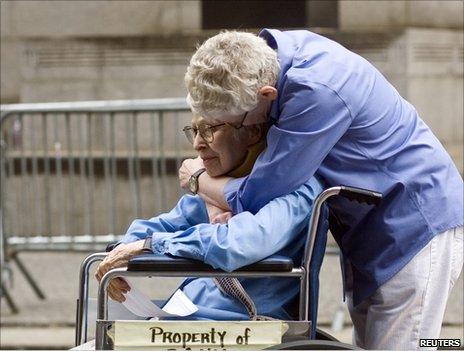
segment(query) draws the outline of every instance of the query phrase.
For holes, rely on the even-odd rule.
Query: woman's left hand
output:
[[[127,267],[128,261],[133,257],[141,254],[143,249],[144,239],[127,244],[121,244],[115,247],[105,258],[99,265],[95,274],[96,279],[100,282],[103,276],[111,269],[116,268]],[[108,288],[108,293],[111,298],[119,302],[125,301],[124,293],[126,293],[131,289],[124,279],[116,278],[111,281]]]

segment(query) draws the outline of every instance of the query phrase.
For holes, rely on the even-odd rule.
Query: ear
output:
[[[262,100],[273,101],[277,98],[278,94],[278,92],[276,88],[272,86],[267,85],[259,89],[258,94],[259,99]]]
[[[250,146],[255,144],[260,141],[264,132],[262,124],[256,124],[252,125],[246,126],[248,140],[247,138],[247,146]]]

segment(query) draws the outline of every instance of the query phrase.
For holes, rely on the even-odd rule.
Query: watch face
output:
[[[195,177],[190,177],[189,181],[188,182],[189,189],[192,193],[196,194],[198,189],[197,188],[197,181]]]

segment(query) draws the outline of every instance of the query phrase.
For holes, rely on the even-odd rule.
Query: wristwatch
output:
[[[142,253],[153,253],[152,246],[152,235],[148,235],[145,239],[142,250]]]
[[[201,168],[192,175],[191,176],[189,179],[188,184],[189,189],[192,193],[196,195],[198,192],[199,188],[198,179],[201,174],[207,170],[205,168]]]

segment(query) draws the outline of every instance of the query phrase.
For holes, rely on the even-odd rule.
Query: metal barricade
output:
[[[15,260],[34,288],[34,283],[17,256],[17,252],[34,250],[97,251],[121,236],[134,218],[151,217],[172,207],[181,194],[177,178],[177,171],[183,159],[196,155],[191,146],[182,136],[180,132],[183,126],[190,123],[191,115],[185,99],[158,99],[154,100],[106,101],[1,105],[1,152],[0,161],[1,181],[0,224],[2,268],[7,269],[9,260]],[[7,298],[5,285],[2,281],[2,291]]]

